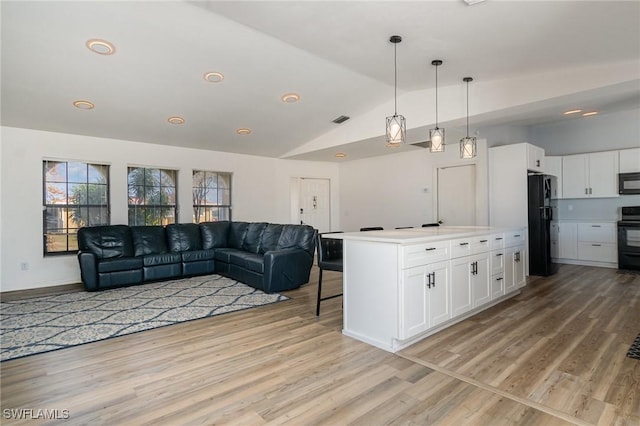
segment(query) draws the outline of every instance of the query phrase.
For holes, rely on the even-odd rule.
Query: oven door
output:
[[[622,221],[618,223],[618,268],[624,270],[640,270],[640,221],[626,222]]]

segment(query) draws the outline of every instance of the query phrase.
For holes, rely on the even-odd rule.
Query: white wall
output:
[[[7,291],[80,282],[77,258],[73,255],[43,257],[42,236],[42,159],[67,159],[110,164],[111,196],[111,224],[127,223],[127,165],[157,166],[178,169],[179,222],[192,222],[191,175],[193,169],[233,172],[233,220],[290,223],[290,178],[301,176],[330,178],[336,187],[339,183],[338,165],[333,163],[295,161],[166,146],[119,140],[6,127],[2,127],[1,166],[1,219],[2,238],[0,242],[1,257],[0,290]],[[339,225],[339,199],[336,190],[332,197],[332,205],[336,206],[336,215],[331,221]],[[22,262],[30,264],[27,271],[19,270]]]
[[[437,221],[435,209],[436,202],[435,171],[438,166],[453,166],[463,164],[476,164],[477,179],[476,184],[477,215],[476,224],[485,226],[488,222],[488,185],[486,140],[478,140],[478,156],[471,160],[460,160],[457,141],[449,142],[444,153],[430,153],[428,149],[423,149],[342,163],[340,167],[340,221],[343,231],[358,231],[361,227],[381,226],[387,229],[403,226],[419,227],[424,223]],[[447,194],[444,196],[456,196],[456,194]]]

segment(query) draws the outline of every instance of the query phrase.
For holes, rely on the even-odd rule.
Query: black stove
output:
[[[640,206],[621,207],[621,220],[617,222],[618,234],[618,268],[621,270],[640,271]]]

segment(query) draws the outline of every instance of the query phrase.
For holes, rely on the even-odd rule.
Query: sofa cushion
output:
[[[181,253],[182,261],[185,262],[193,262],[207,260],[213,260],[215,255],[216,250],[212,249],[207,250],[202,250],[190,251]]]
[[[202,240],[202,249],[208,249],[224,247],[228,247],[228,235],[230,222],[226,221],[221,221],[217,222],[204,222],[199,224]]]
[[[151,254],[143,256],[143,266],[153,266],[180,263],[181,257],[180,253],[163,253],[161,254]]]
[[[166,230],[168,246],[170,251],[175,253],[202,249],[201,235],[199,226],[196,224],[188,223],[186,224],[170,224],[166,226]]]
[[[228,246],[226,247],[237,249],[242,249],[244,238],[248,228],[248,222],[231,222],[230,225],[228,239]]]
[[[230,255],[237,252],[241,252],[242,251],[238,249],[226,248],[215,249],[214,259],[217,261],[228,263],[230,262]]]
[[[259,273],[264,273],[264,256],[260,254],[251,253],[239,251],[229,253],[230,264],[242,267],[251,271]]]
[[[278,241],[277,249],[298,248],[304,250],[313,255],[315,248],[315,230],[313,227],[306,225],[284,225],[282,232]]]
[[[105,259],[123,257],[130,257],[134,254],[131,230],[127,225],[109,225],[108,226],[86,227],[80,228],[77,235],[78,239],[78,246],[80,251],[93,253],[100,259]]]
[[[142,256],[152,254],[159,254],[168,252],[166,242],[165,230],[163,226],[132,226],[131,231],[133,242],[135,256]]]
[[[282,232],[284,225],[278,224],[268,224],[263,232],[261,241],[259,249],[259,253],[263,254],[269,251],[274,250],[277,248],[278,241]]]
[[[119,258],[114,258],[104,259],[98,263],[98,272],[101,273],[115,272],[131,270],[136,269],[141,269],[143,266],[143,259],[139,257],[121,257]]]
[[[247,252],[252,253],[258,253],[263,233],[268,223],[259,223],[249,223],[247,227],[247,231],[244,237],[243,242],[242,249]]]

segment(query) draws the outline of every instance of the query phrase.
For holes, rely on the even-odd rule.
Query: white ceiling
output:
[[[463,76],[472,75],[475,81],[507,80],[518,76],[628,61],[640,65],[640,1],[488,1],[470,7],[461,0],[409,2],[329,1],[133,1],[21,1],[2,1],[2,125],[273,157],[281,157],[338,128],[330,121],[343,114],[357,119],[393,99],[393,45],[388,42],[389,35],[400,34],[404,41],[398,45],[398,94],[434,88],[433,58],[446,61],[439,71],[439,86],[459,85]],[[472,117],[474,125],[519,124],[529,125],[562,119],[557,108],[576,105],[603,113],[640,106],[640,75],[639,80],[525,105],[515,110],[499,110]],[[95,55],[84,46],[92,38],[107,39],[117,47],[114,56]],[[339,145],[314,150],[296,158],[333,160]],[[370,138],[354,138],[348,144],[361,147],[350,152],[350,159],[371,155],[366,148]],[[226,76],[221,84],[208,83],[201,77],[208,71],[220,71]],[[92,111],[73,108],[73,100],[89,100],[97,106]],[[300,103],[284,104],[279,97],[288,92],[300,93]],[[166,119],[174,114],[185,118],[185,125],[170,125]],[[239,136],[234,131],[242,126],[253,129],[250,136]],[[379,117],[382,137],[384,116]]]

